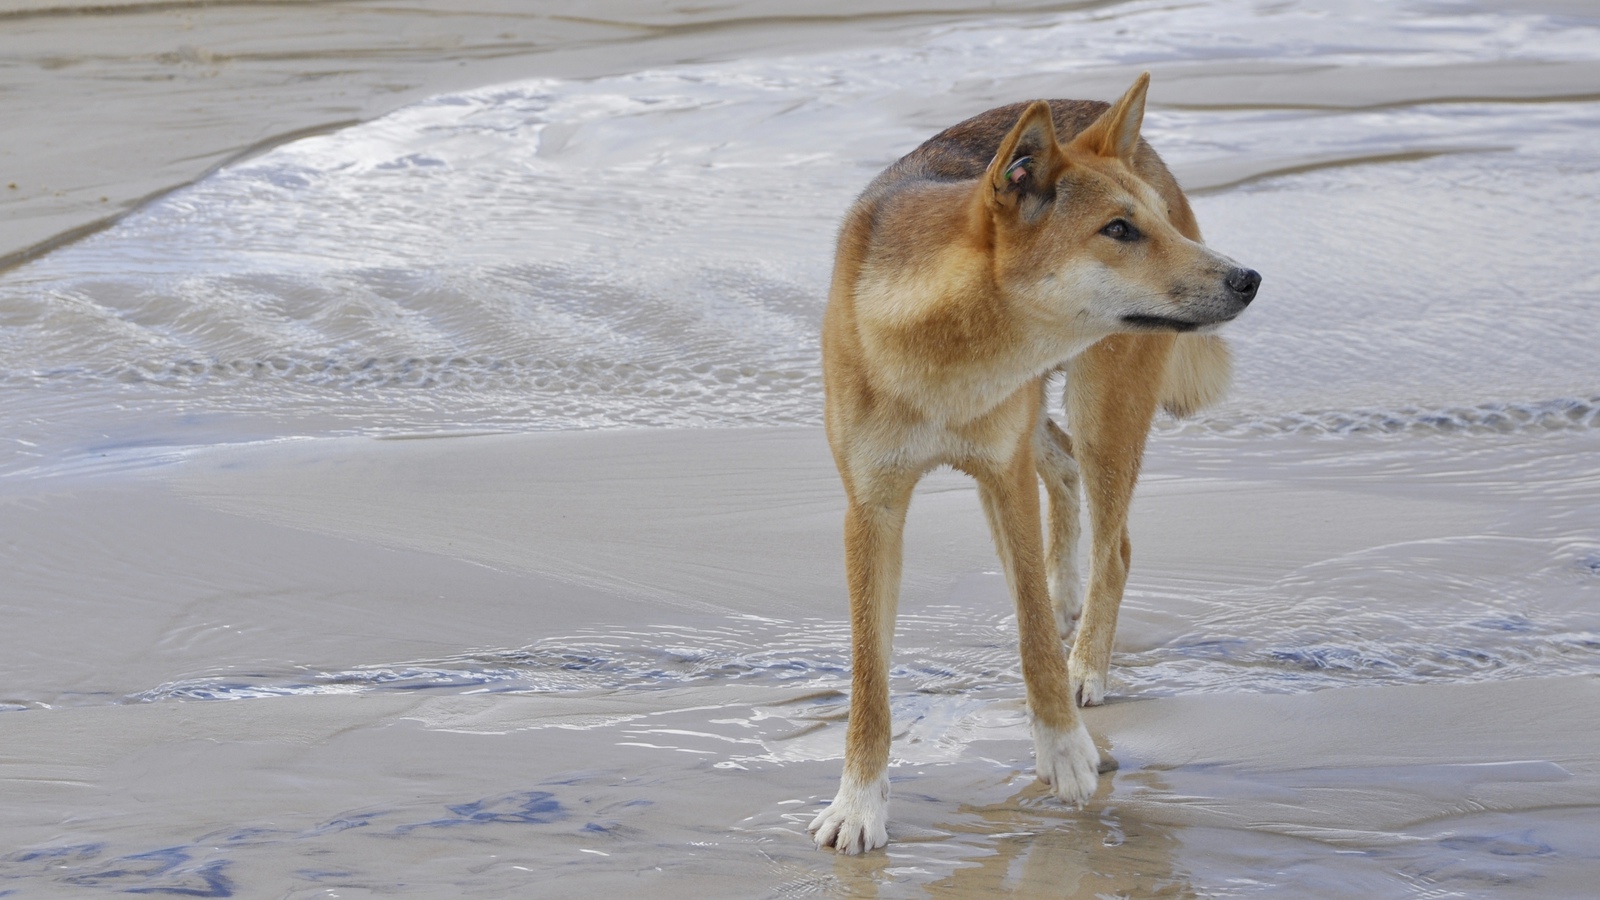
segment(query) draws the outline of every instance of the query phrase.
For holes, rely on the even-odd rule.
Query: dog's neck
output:
[[[856,297],[859,333],[876,363],[871,381],[929,418],[955,425],[981,418],[1027,384],[1088,348],[1104,334],[1037,324],[995,284],[987,255],[954,244],[931,256],[931,264],[908,276],[903,270],[881,277],[870,265],[863,271]]]

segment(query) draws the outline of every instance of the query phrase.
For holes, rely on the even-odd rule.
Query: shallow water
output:
[[[157,201],[110,229],[0,276],[0,399],[7,471],[46,471],[65,460],[132,445],[188,445],[283,435],[415,430],[817,423],[820,407],[816,341],[835,225],[843,208],[874,172],[941,126],[1017,96],[1115,94],[1140,66],[1157,68],[1146,133],[1192,190],[1210,242],[1267,275],[1260,305],[1230,330],[1241,364],[1233,400],[1188,428],[1250,430],[1296,419],[1379,418],[1381,428],[1408,428],[1488,405],[1480,418],[1593,426],[1597,401],[1591,312],[1600,274],[1592,246],[1600,176],[1590,145],[1600,114],[1587,83],[1600,57],[1600,23],[1576,16],[1353,2],[1331,13],[1296,5],[1138,3],[908,30],[898,45],[784,59],[746,59],[585,81],[537,80],[442,96],[363,125],[286,144]]]
[[[1156,71],[1145,134],[1189,187],[1209,242],[1265,275],[1260,301],[1229,332],[1239,364],[1232,398],[1191,421],[1159,423],[1148,466],[1151,484],[1249,478],[1264,487],[1327,485],[1394,501],[1463,501],[1460,523],[1217,583],[1134,565],[1113,670],[1113,700],[1488,682],[1600,672],[1600,353],[1596,333],[1600,17],[1469,4],[1129,3],[902,28],[890,46],[696,64],[590,80],[531,80],[442,96],[362,125],[289,143],[157,200],[107,230],[0,275],[0,482],[13,497],[66,477],[168,464],[221,444],[337,435],[819,423],[817,332],[839,214],[874,172],[939,128],[993,105],[1032,96],[1113,96],[1143,67]],[[295,891],[440,889],[489,896],[558,869],[569,893],[589,882],[541,851],[474,869],[443,848],[400,882],[360,868],[366,841],[422,840],[469,830],[484,847],[524,846],[527,831],[564,853],[605,853],[642,839],[726,873],[765,853],[773,896],[849,891],[960,896],[1049,885],[1146,895],[1463,896],[1491,890],[1534,895],[1600,859],[1582,811],[1533,816],[1471,806],[1357,840],[1162,820],[1151,797],[1332,794],[1379,778],[1353,769],[1340,776],[1140,767],[1135,754],[1094,820],[1052,808],[1012,760],[984,756],[985,741],[1024,741],[1026,722],[1003,580],[990,571],[902,614],[894,673],[897,842],[883,858],[821,872],[799,834],[812,809],[794,798],[757,811],[728,838],[676,808],[655,810],[614,772],[585,771],[581,741],[550,738],[552,765],[571,777],[503,789],[456,781],[403,805],[231,822],[223,831],[94,830],[0,857],[0,891],[95,889],[226,897],[306,851],[335,862],[295,870]],[[808,797],[834,777],[847,684],[847,623],[803,610],[788,618],[687,614],[391,661],[268,659],[253,667],[220,664],[91,693],[5,694],[2,710],[319,696],[647,695],[730,686],[802,696],[792,703],[727,702],[715,712],[572,722],[654,755],[644,770],[663,795],[701,792],[707,772],[756,772]],[[1418,764],[1403,774],[1412,791],[1469,796],[1474,771]],[[333,773],[383,749],[330,740],[322,761]],[[30,585],[73,561],[29,559]],[[1510,779],[1561,781],[1533,761]],[[947,814],[952,789],[971,803]]]
[[[1240,365],[1228,402],[1187,422],[1163,421],[1154,451],[1241,467],[1245,458],[1276,460],[1283,435],[1327,437],[1383,474],[1374,491],[1437,472],[1441,459],[1525,453],[1537,471],[1503,484],[1552,519],[1593,510],[1585,447],[1600,423],[1600,357],[1590,323],[1600,292],[1600,257],[1593,253],[1600,166],[1591,150],[1600,103],[1554,67],[1600,64],[1600,20],[1478,7],[1350,3],[1333,13],[1298,5],[1133,3],[906,30],[897,46],[678,67],[585,81],[535,80],[438,97],[367,124],[287,144],[156,201],[115,227],[0,276],[0,473],[14,479],[159,462],[212,443],[307,435],[819,422],[817,335],[835,221],[870,175],[940,125],[1016,96],[1114,90],[1139,66],[1158,70],[1146,133],[1190,187],[1211,242],[1267,274],[1260,302],[1229,331]],[[1245,684],[1264,689],[1316,689],[1352,674],[1411,682],[1505,669],[1547,675],[1589,666],[1594,623],[1582,618],[1593,536],[1535,537],[1520,524],[1503,534],[1468,533],[1433,546],[1375,548],[1218,601],[1218,609],[1272,607],[1285,632],[1252,648],[1229,642],[1235,622],[1220,611],[1179,642],[1128,658],[1131,683],[1163,691]],[[1333,596],[1400,594],[1439,606],[1436,619],[1406,624],[1364,603],[1328,618]],[[472,656],[441,683],[539,679]],[[1490,630],[1519,660],[1476,659],[1459,630]],[[151,696],[278,692],[286,686],[154,687]],[[1536,62],[1559,74],[1529,85],[1498,70]],[[417,684],[433,675],[349,674],[354,683]],[[1554,604],[1540,625],[1506,605]],[[1284,477],[1315,477],[1309,464]]]

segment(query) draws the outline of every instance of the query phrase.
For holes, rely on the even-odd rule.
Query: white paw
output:
[[[1033,724],[1037,778],[1052,788],[1052,792],[1057,798],[1081,807],[1094,793],[1098,782],[1099,754],[1087,730],[1080,720],[1073,728],[1062,730],[1043,725],[1036,720]]]
[[[889,780],[881,774],[875,781],[860,783],[845,774],[835,799],[808,826],[819,849],[832,848],[841,853],[855,855],[885,846],[888,841],[886,826],[889,795]]]
[[[1079,706],[1097,706],[1104,702],[1106,691],[1106,675],[1102,672],[1077,664],[1075,655],[1068,660],[1069,683],[1073,697]]]

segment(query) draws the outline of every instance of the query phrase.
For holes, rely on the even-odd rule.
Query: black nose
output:
[[[1234,268],[1225,279],[1226,286],[1233,291],[1241,302],[1247,304],[1253,300],[1261,280],[1261,276],[1256,271],[1243,268]]]

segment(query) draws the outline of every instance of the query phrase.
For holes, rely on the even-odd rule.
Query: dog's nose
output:
[[[1234,268],[1225,279],[1226,286],[1233,291],[1242,303],[1247,304],[1253,300],[1261,280],[1259,273],[1253,270],[1242,268]]]

